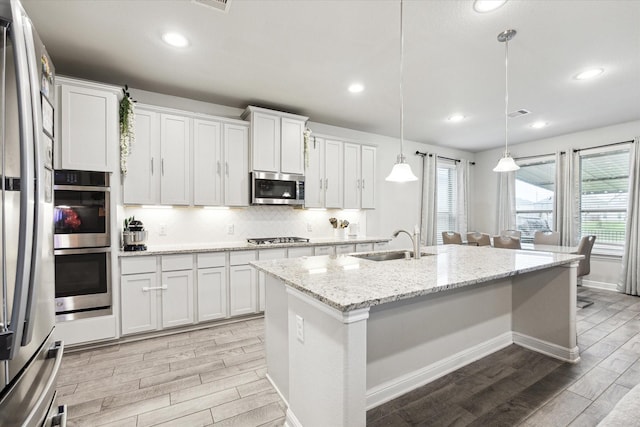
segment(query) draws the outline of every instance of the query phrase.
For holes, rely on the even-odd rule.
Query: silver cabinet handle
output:
[[[365,189],[365,179],[362,179],[361,182],[361,188],[364,189]]]
[[[320,178],[319,183],[319,188],[322,189],[323,189],[323,180],[324,179]]]
[[[225,163],[226,176],[229,176],[229,165],[227,160]]]
[[[147,292],[153,290],[167,290],[168,288],[167,284],[162,286],[154,287],[143,287],[142,290],[143,292]]]
[[[161,159],[161,173],[163,177],[164,175],[164,159]]]
[[[328,189],[328,178],[325,178],[325,189]]]
[[[357,179],[356,181],[356,185],[357,189],[360,189],[360,179]]]
[[[216,172],[218,176],[219,175],[221,174],[221,166],[220,161],[217,161],[217,168]]]
[[[151,175],[155,174],[154,173],[154,158],[151,158]]]

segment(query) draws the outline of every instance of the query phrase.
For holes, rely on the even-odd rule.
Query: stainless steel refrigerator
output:
[[[62,343],[54,342],[55,312],[54,301],[55,295],[53,246],[52,157],[55,117],[54,67],[27,14],[18,0],[0,0],[0,182],[1,186],[0,215],[1,240],[0,257],[2,280],[0,318],[0,426],[21,426],[64,425],[65,417],[54,404],[56,378],[63,351]]]

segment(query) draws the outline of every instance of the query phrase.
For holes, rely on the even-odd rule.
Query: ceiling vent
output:
[[[210,8],[226,13],[228,12],[231,0],[192,0],[193,3],[201,5]]]
[[[525,109],[518,109],[520,110],[513,111],[509,113],[508,112],[508,117],[511,118],[513,118],[525,115],[532,113],[531,112]]]

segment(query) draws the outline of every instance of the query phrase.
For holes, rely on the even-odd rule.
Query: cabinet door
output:
[[[305,122],[298,120],[283,117],[281,120],[281,158],[280,171],[283,173],[304,174],[304,145],[303,134],[305,126]]]
[[[230,316],[235,316],[252,313],[256,312],[256,272],[254,268],[248,265],[230,266],[230,285],[229,289],[230,295]]]
[[[138,274],[121,276],[121,287],[120,291],[121,299],[121,319],[122,335],[130,334],[154,330],[158,328],[157,313],[158,298],[160,297],[157,281],[157,277],[155,273],[147,273],[145,274]]]
[[[238,125],[224,124],[224,204],[227,206],[249,206],[249,172],[248,165],[249,153],[248,130],[246,126]]]
[[[343,208],[343,149],[341,141],[329,140],[325,140],[325,162],[324,166],[325,186],[325,208]]]
[[[222,171],[223,166],[221,136],[221,125],[217,122],[196,119],[194,122],[194,136],[193,140],[194,154],[193,164],[194,168],[193,174],[194,178],[193,182],[194,204],[198,205],[217,206],[222,205],[223,176]]]
[[[161,114],[161,156],[160,173],[161,203],[169,205],[190,205],[190,128],[191,120],[185,117],[165,114]]]
[[[280,172],[280,148],[281,134],[280,117],[263,113],[253,112],[251,119],[252,166],[252,170]]]
[[[159,118],[157,113],[138,108],[135,114],[135,132],[136,142],[132,145],[127,162],[128,173],[123,177],[123,204],[159,204],[159,170],[160,166],[159,155]]]
[[[346,254],[355,252],[355,248],[353,244],[348,244],[346,245],[337,245],[335,249],[337,255],[338,254]]]
[[[366,146],[361,146],[361,209],[375,209],[375,190],[376,168],[376,147]]]
[[[118,102],[115,93],[102,90],[65,85],[61,86],[61,135],[60,144],[62,169],[116,172],[116,160],[119,143]]]
[[[190,324],[194,323],[194,293],[193,272],[190,270],[184,271],[162,272],[162,324],[163,328],[171,327]]]
[[[347,143],[344,143],[344,209],[360,209],[360,145]]]
[[[311,138],[308,149],[308,153],[309,161],[305,171],[305,207],[310,208],[323,208],[325,203],[324,198],[324,167],[325,155],[324,157],[325,143],[323,138]]]
[[[198,322],[223,318],[227,317],[227,292],[225,267],[218,267],[214,268],[198,269],[197,288]]]

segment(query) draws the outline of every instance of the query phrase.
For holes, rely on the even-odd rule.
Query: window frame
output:
[[[549,231],[554,229],[556,211],[555,210],[555,199],[557,196],[557,187],[558,183],[556,182],[557,174],[557,160],[555,155],[541,155],[521,160],[516,159],[518,165],[522,168],[538,165],[549,164],[553,164],[553,168],[554,172],[552,177],[553,183],[553,201],[550,209],[518,209],[517,201],[515,208],[515,215],[516,221],[515,228],[523,232],[521,239],[523,242],[532,243],[533,241],[533,235],[529,236],[525,236],[525,233],[518,226],[518,216],[521,214],[533,214],[540,215],[542,220],[542,214],[548,214],[550,221],[546,221]],[[517,185],[514,194],[516,201],[518,199]],[[515,171],[515,181],[518,181],[518,171]],[[519,180],[525,182],[527,181]]]

